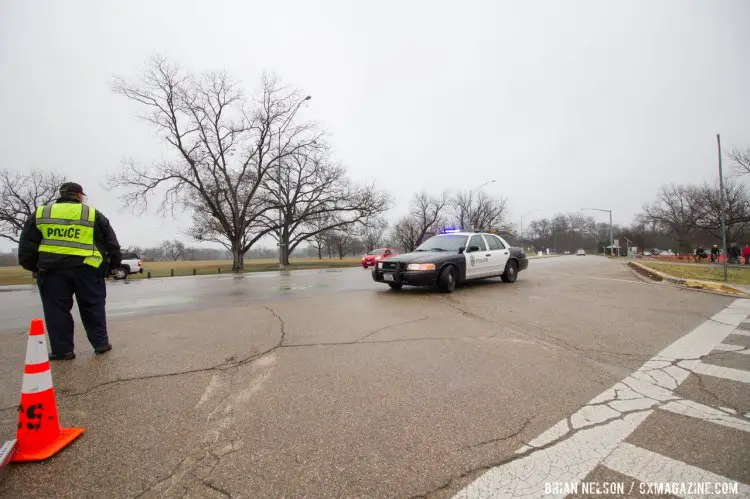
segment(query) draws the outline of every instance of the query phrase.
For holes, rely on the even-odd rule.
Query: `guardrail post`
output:
[[[197,275],[196,274],[196,270],[194,267],[193,272],[193,276]]]
[[[152,275],[150,271],[148,271],[147,274],[147,278],[150,279],[152,278]]]
[[[221,274],[221,267],[219,267],[218,270],[218,274]]]
[[[170,269],[170,273],[171,277],[174,277],[174,269]]]

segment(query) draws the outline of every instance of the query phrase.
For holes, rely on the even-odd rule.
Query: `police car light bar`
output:
[[[461,232],[461,229],[459,228],[445,228],[441,230],[441,234],[445,234]]]

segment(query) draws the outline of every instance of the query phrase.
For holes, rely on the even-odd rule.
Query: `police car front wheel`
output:
[[[450,264],[441,271],[439,276],[437,285],[439,290],[445,293],[450,293],[454,291],[456,286],[457,278],[457,273],[455,267]]]

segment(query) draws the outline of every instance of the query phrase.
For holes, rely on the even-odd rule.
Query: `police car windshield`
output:
[[[450,251],[457,252],[460,248],[465,247],[468,239],[466,235],[450,234],[442,235],[435,236],[426,241],[418,247],[415,251]]]

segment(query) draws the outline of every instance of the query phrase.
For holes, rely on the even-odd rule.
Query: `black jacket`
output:
[[[42,254],[40,259],[38,248],[43,238],[42,234],[36,226],[36,217],[32,216],[26,222],[21,233],[18,250],[18,262],[25,269],[32,272],[37,272],[41,269],[48,270],[66,269],[85,265],[83,262],[84,258],[79,256]],[[109,221],[100,211],[95,210],[94,243],[104,257],[104,262],[100,268],[104,273],[108,272],[109,268],[119,266],[122,259],[121,249],[115,233],[111,226]],[[58,199],[55,203],[80,203],[76,200],[65,199]]]

